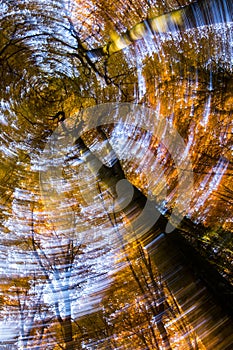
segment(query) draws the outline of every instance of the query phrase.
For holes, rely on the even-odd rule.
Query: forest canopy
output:
[[[232,65],[233,6],[230,0],[129,1],[49,0],[0,0],[0,97],[1,101],[0,120],[0,209],[1,250],[0,281],[0,348],[5,349],[68,349],[208,349],[212,346],[221,349],[232,344],[231,322],[218,305],[213,310],[203,301],[209,298],[211,305],[222,303],[227,310],[232,290],[232,219],[233,205],[232,170],[232,104],[233,100]],[[170,235],[166,233],[167,222],[180,222]],[[176,276],[180,265],[183,270],[183,280]],[[192,299],[197,284],[201,295]],[[205,319],[206,329],[195,327]],[[203,290],[208,290],[215,296],[205,297]],[[214,313],[217,320],[215,329],[211,319]],[[201,316],[194,313],[194,307],[199,308]],[[139,220],[145,212],[145,219]]]

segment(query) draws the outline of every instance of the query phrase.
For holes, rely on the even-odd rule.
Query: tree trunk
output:
[[[72,323],[71,318],[72,317],[68,316],[64,319],[63,327],[64,337],[65,349],[68,350],[75,350],[74,345],[73,338]]]
[[[166,330],[162,321],[161,320],[157,322],[157,327],[162,338],[164,345],[166,348],[166,350],[172,350],[169,340],[169,338]]]

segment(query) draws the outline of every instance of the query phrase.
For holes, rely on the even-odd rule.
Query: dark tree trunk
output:
[[[72,325],[72,321],[70,316],[68,316],[64,319],[63,323],[64,341],[65,345],[65,349],[68,350],[75,350],[74,345],[73,336]]]
[[[162,338],[164,345],[166,348],[166,350],[172,350],[169,340],[169,338],[166,330],[162,321],[163,320],[161,320],[157,322],[157,327]]]

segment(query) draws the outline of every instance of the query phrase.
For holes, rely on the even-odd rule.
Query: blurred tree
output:
[[[81,111],[87,107],[110,101],[131,101],[155,109],[161,119],[166,118],[178,131],[187,145],[187,152],[192,156],[195,187],[188,215],[193,221],[185,222],[183,233],[228,279],[231,272],[232,243],[231,232],[221,230],[231,228],[232,210],[231,193],[232,163],[232,29],[230,22],[219,26],[199,26],[191,29],[187,15],[187,29],[178,22],[179,31],[158,33],[153,37],[144,36],[145,23],[152,23],[153,18],[166,12],[182,8],[189,11],[202,2],[187,1],[107,2],[105,0],[79,3],[74,1],[17,1],[1,2],[0,62],[1,134],[0,144],[1,246],[6,255],[6,261],[18,269],[1,267],[2,279],[1,315],[3,320],[15,320],[19,325],[20,341],[26,349],[35,345],[41,349],[74,349],[92,341],[95,345],[115,348],[120,344],[128,346],[128,335],[140,346],[159,347],[161,338],[164,346],[171,347],[171,333],[167,332],[165,322],[178,315],[178,310],[141,243],[123,249],[126,266],[115,276],[114,283],[110,286],[101,312],[79,319],[77,307],[87,280],[106,273],[107,268],[95,263],[105,257],[110,248],[98,237],[103,249],[94,247],[93,234],[101,230],[106,219],[110,226],[111,218],[100,212],[103,208],[85,209],[80,188],[92,192],[93,178],[81,179],[68,171],[73,186],[64,195],[64,207],[55,204],[48,213],[40,206],[39,171],[38,160],[49,136],[58,125],[77,113],[81,126],[85,121]],[[165,205],[171,210],[176,198],[177,176],[171,157],[158,140],[152,138],[148,148],[153,151],[166,174],[168,193]],[[126,178],[148,195],[147,173],[153,174],[153,164],[143,167],[132,158],[118,161],[120,179]],[[103,136],[103,130],[95,130],[93,140],[90,133],[82,136],[82,152],[95,143],[100,144],[110,138],[115,129],[112,125]],[[104,166],[98,180],[108,189],[119,180],[115,171]],[[126,139],[134,144],[145,136],[144,131],[138,129]],[[232,10],[230,1],[204,1],[203,4],[218,4]],[[127,36],[136,38],[122,52],[122,32],[124,41]],[[32,209],[32,202],[36,202],[46,218]],[[91,237],[79,240],[74,236],[83,231]],[[77,219],[69,226],[66,219],[69,214]],[[176,332],[182,335],[185,331],[184,325],[180,323]],[[145,199],[137,191],[139,204],[145,204]],[[210,230],[197,226],[197,221],[209,226]],[[149,188],[157,196],[159,187]],[[165,219],[161,219],[160,230],[164,230]],[[122,291],[130,298],[128,306]],[[96,327],[91,327],[94,318],[98,320]],[[181,7],[191,3],[194,7]],[[229,20],[233,14],[229,11]]]

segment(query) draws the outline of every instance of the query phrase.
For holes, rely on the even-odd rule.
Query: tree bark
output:
[[[164,344],[166,348],[166,350],[172,350],[169,340],[168,334],[167,333],[166,328],[165,328],[163,323],[162,320],[159,320],[157,323],[157,327],[162,338]]]
[[[66,316],[63,322],[64,341],[65,345],[65,349],[68,350],[75,350],[74,345],[73,337],[72,324],[71,316]]]

